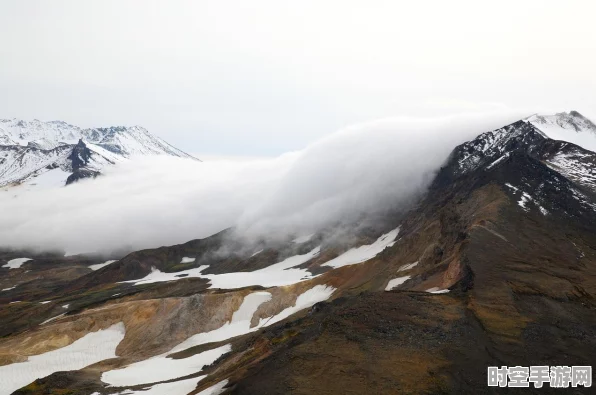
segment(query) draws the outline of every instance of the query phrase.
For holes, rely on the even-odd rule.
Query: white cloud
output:
[[[362,212],[369,213],[380,211],[391,205],[403,204],[416,193],[424,189],[435,171],[443,162],[454,146],[482,133],[519,119],[523,115],[500,111],[487,113],[476,113],[436,119],[387,119],[350,127],[311,144],[303,150],[271,159],[236,161],[197,162],[176,158],[157,157],[134,160],[109,169],[105,176],[62,188],[24,193],[14,199],[9,191],[0,193],[0,206],[3,212],[0,227],[0,244],[12,246],[31,246],[47,248],[61,248],[71,252],[107,251],[127,245],[136,249],[177,243],[208,236],[229,226],[238,226],[244,234],[257,234],[273,232],[278,235],[315,229]]]

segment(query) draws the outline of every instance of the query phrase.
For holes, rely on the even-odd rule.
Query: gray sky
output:
[[[596,111],[596,30],[593,19],[596,12],[594,0],[438,1],[296,1],[266,0],[240,1],[59,0],[15,1],[0,2],[0,118],[61,119],[84,127],[139,124],[184,150],[197,153],[225,155],[273,155],[300,148],[319,137],[350,124],[395,115],[434,115],[499,106],[557,111],[575,109],[593,118]]]

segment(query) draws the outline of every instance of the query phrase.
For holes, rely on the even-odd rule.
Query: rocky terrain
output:
[[[596,140],[596,126],[576,111],[548,116],[534,116],[481,135],[455,148],[426,193],[413,207],[398,207],[368,227],[353,225],[351,237],[333,238],[333,228],[276,242],[262,240],[247,246],[230,228],[207,238],[177,245],[137,251],[123,256],[74,256],[26,251],[0,250],[0,394],[316,394],[499,394],[503,388],[487,387],[486,366],[593,365],[596,345],[596,156],[590,143]],[[550,393],[562,390],[522,388],[519,393]],[[590,388],[569,388],[568,393],[589,393]]]

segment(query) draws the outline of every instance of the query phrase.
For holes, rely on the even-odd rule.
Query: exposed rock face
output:
[[[74,146],[72,151],[68,158],[71,162],[72,174],[66,179],[66,185],[68,185],[85,178],[94,178],[96,177],[101,173],[95,169],[86,168],[92,156],[92,152],[86,146],[81,138],[78,143]]]
[[[550,139],[540,126],[547,123],[577,133],[590,133],[590,123],[574,111],[556,118],[530,118],[481,135],[454,149],[424,197],[404,215],[389,216],[377,230],[361,230],[350,245],[333,244],[320,232],[303,245],[290,242],[246,247],[235,243],[229,231],[179,245],[134,252],[94,271],[89,266],[105,261],[103,257],[69,257],[9,251],[0,252],[0,265],[25,256],[33,259],[14,269],[0,268],[0,289],[16,287],[0,293],[1,334],[0,367],[67,345],[89,333],[123,321],[127,331],[113,358],[74,372],[57,372],[19,390],[17,394],[39,394],[66,391],[79,394],[108,394],[151,387],[158,383],[107,388],[102,375],[143,361],[185,362],[228,344],[231,349],[208,366],[197,367],[195,375],[171,378],[175,381],[196,378],[195,394],[219,383],[225,383],[225,393],[249,394],[376,393],[480,394],[497,392],[486,386],[486,366],[591,365],[596,351],[596,192],[594,188],[595,152],[572,143]],[[317,248],[321,249],[308,261],[282,269],[317,273],[286,285],[265,287],[250,281],[233,289],[216,289],[211,285],[222,275],[255,273]],[[382,250],[350,265],[331,267],[324,264],[363,244],[368,246],[399,225],[399,235]],[[159,276],[186,272],[186,277],[135,285],[135,281],[159,272]],[[260,291],[271,295],[248,307],[244,302]],[[213,341],[189,341],[199,333]],[[223,246],[232,246],[230,255],[219,253]],[[385,292],[392,279],[397,286]],[[545,387],[540,392],[558,391]],[[182,342],[189,347],[174,348]]]

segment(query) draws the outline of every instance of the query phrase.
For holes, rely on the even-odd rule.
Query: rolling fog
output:
[[[245,161],[198,162],[177,158],[163,157],[137,158],[107,169],[104,176],[66,187],[19,193],[18,198],[10,191],[0,193],[0,245],[6,247],[64,250],[68,253],[98,252],[103,253],[122,248],[139,249],[179,243],[208,236],[229,227],[235,227],[245,238],[304,234],[357,214],[371,214],[406,202],[424,189],[455,146],[481,133],[505,125],[529,114],[509,111],[488,112],[431,119],[395,118],[375,121],[346,128],[312,143],[302,150],[288,153],[275,158]]]

